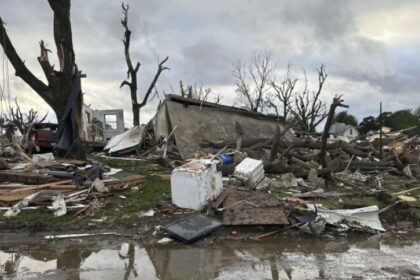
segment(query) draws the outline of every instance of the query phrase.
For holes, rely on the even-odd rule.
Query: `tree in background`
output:
[[[291,64],[288,64],[287,69],[286,77],[280,81],[276,81],[275,76],[270,83],[272,88],[275,91],[269,95],[266,99],[267,106],[274,109],[277,115],[283,117],[283,120],[287,120],[292,109],[293,104],[293,100],[294,90],[298,79],[294,78],[291,78]],[[279,112],[279,106],[282,111],[281,115]]]
[[[390,117],[389,123],[389,127],[393,130],[399,130],[419,125],[419,117],[416,116],[411,110],[407,109],[403,110],[400,110],[392,113]]]
[[[342,123],[356,127],[358,126],[358,122],[356,117],[350,114],[346,111],[341,111],[343,112],[340,112],[334,116],[333,123]]]
[[[305,83],[303,91],[295,95],[294,105],[291,111],[295,119],[298,123],[299,129],[304,131],[315,132],[316,127],[324,120],[327,118],[328,114],[326,108],[326,104],[320,98],[327,75],[325,69],[325,65],[321,65],[321,67],[317,69],[318,79],[318,86],[316,90],[310,91],[308,88],[308,82],[306,72],[304,72],[305,78]]]
[[[205,87],[202,83],[198,84],[191,85],[187,85],[186,88],[185,88],[181,79],[179,83],[180,87],[180,95],[183,97],[200,101],[212,102],[217,104],[219,104],[222,98],[221,94],[215,94],[210,87]],[[212,101],[208,98],[215,96],[214,97],[213,101]],[[173,94],[175,94],[175,90],[172,90]]]
[[[378,124],[378,127],[381,124],[386,127],[392,128],[393,127],[392,112],[384,112],[376,118],[376,120]]]
[[[141,103],[138,102],[137,91],[138,87],[137,78],[137,73],[141,65],[138,61],[134,67],[130,55],[130,47],[131,31],[128,26],[128,14],[129,6],[122,3],[122,7],[123,17],[121,23],[124,29],[124,36],[123,40],[125,58],[128,69],[127,72],[127,79],[130,79],[130,82],[126,80],[121,83],[120,88],[127,85],[130,89],[131,100],[132,104],[133,118],[133,126],[139,126],[140,122],[140,109],[145,106],[154,89],[156,93],[156,84],[162,72],[169,69],[168,67],[164,66],[165,62],[170,58],[167,57],[158,63],[158,68],[156,73],[145,94]]]
[[[23,136],[26,132],[29,125],[34,122],[43,122],[46,118],[48,114],[48,113],[44,115],[41,119],[38,115],[38,112],[31,108],[28,113],[22,113],[22,112],[19,105],[18,104],[17,99],[15,99],[15,108],[11,107],[9,109],[9,115],[7,118],[7,122],[11,124],[18,129]]]
[[[366,134],[370,131],[375,131],[379,129],[380,127],[379,123],[377,122],[377,118],[376,118],[372,116],[367,116],[369,117],[365,117],[359,125],[358,129],[361,135]]]
[[[365,134],[371,130],[374,131],[380,129],[380,125],[391,128],[394,131],[400,130],[413,127],[417,127],[412,132],[419,134],[420,132],[420,109],[418,108],[415,110],[405,109],[392,112],[384,112],[376,118],[372,116],[366,117],[359,125],[359,130],[361,134]]]
[[[271,54],[266,51],[258,53],[251,57],[248,64],[238,60],[234,65],[233,75],[235,79],[237,98],[236,102],[241,106],[255,112],[263,112],[265,105],[265,98],[270,88],[270,83],[274,68],[272,61]]]
[[[420,117],[420,106],[418,106],[414,111],[414,115],[418,117]]]

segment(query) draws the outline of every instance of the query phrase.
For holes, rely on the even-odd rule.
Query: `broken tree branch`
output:
[[[35,91],[49,104],[53,98],[53,96],[50,90],[47,85],[37,78],[26,66],[24,62],[17,53],[9,37],[5,28],[5,24],[0,17],[0,42],[7,57],[13,66],[15,70],[15,75],[19,77],[23,80]]]
[[[140,108],[144,106],[146,103],[155,86],[157,81],[158,81],[159,77],[164,70],[169,70],[169,68],[163,65],[169,58],[168,56],[158,64],[158,68],[156,73],[145,95],[142,102],[139,104],[138,105]]]

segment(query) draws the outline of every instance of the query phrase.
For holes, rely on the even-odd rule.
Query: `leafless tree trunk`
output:
[[[15,100],[15,108],[11,107],[9,108],[9,112],[8,121],[12,124],[19,130],[22,135],[25,134],[27,129],[29,125],[30,124],[36,121],[39,122],[43,122],[46,118],[48,114],[49,113],[46,114],[41,118],[38,117],[38,112],[31,108],[27,114],[22,113],[20,107],[17,102],[17,100]]]
[[[268,106],[274,108],[278,116],[279,115],[278,108],[275,101],[277,101],[281,104],[282,112],[282,116],[284,120],[287,120],[288,115],[292,108],[294,90],[298,79],[292,79],[290,73],[291,67],[290,63],[287,68],[287,73],[286,78],[279,83],[273,79],[270,83],[275,92],[273,95],[266,98],[266,102]]]
[[[317,70],[318,76],[318,89],[311,93],[308,88],[308,83],[307,78],[305,72],[305,86],[303,91],[295,96],[294,106],[291,111],[299,126],[301,130],[307,131],[314,132],[317,126],[327,117],[326,106],[324,102],[320,98],[325,80],[326,80],[327,76],[324,64]]]
[[[60,126],[62,124],[66,105],[71,90],[76,69],[75,64],[75,58],[72,41],[72,34],[70,16],[70,12],[71,0],[47,0],[54,14],[54,37],[59,64],[59,69],[55,70],[53,65],[50,64],[48,55],[51,51],[46,46],[43,40],[40,41],[40,54],[38,60],[49,84],[46,84],[35,76],[26,66],[24,62],[17,53],[7,33],[4,21],[0,18],[0,41],[5,53],[15,70],[15,75],[22,79],[53,109],[56,115]],[[76,118],[78,126],[77,133],[81,133],[81,114],[82,94],[78,95]]]
[[[333,97],[333,101],[330,107],[327,120],[325,125],[324,128],[321,141],[321,148],[319,156],[320,156],[321,163],[323,168],[327,167],[326,156],[326,147],[328,135],[334,117],[335,111],[337,107],[343,107],[347,108],[350,106],[343,104],[344,101],[340,98],[343,96]]]
[[[271,54],[267,52],[260,53],[256,53],[247,64],[240,61],[235,63],[233,73],[236,83],[237,100],[238,104],[247,108],[252,111],[261,112],[264,110],[264,99],[266,94],[269,89],[271,76],[273,72],[274,67],[271,61]]]
[[[137,73],[140,67],[140,62],[137,62],[134,68],[130,55],[130,45],[131,31],[128,27],[128,14],[129,6],[122,3],[122,7],[123,17],[121,23],[124,29],[124,37],[123,39],[125,59],[128,67],[127,74],[127,79],[130,79],[130,82],[125,80],[121,83],[120,87],[127,86],[130,88],[131,99],[132,103],[133,119],[133,125],[137,127],[140,123],[140,109],[145,106],[153,90],[156,90],[156,84],[162,72],[169,69],[168,67],[164,66],[164,63],[170,58],[168,57],[158,63],[158,68],[156,73],[145,94],[141,103],[138,103],[137,92],[138,87],[137,78]]]

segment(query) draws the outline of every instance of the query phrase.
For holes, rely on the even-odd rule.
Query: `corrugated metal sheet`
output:
[[[113,137],[109,140],[107,144],[103,150],[112,155],[120,155],[129,152],[138,147],[141,143],[145,129],[145,126],[137,126],[133,128],[120,134]]]

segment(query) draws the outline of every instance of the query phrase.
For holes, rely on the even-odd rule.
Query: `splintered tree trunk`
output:
[[[319,154],[323,168],[327,167],[326,156],[326,150],[328,134],[334,117],[336,108],[339,107],[343,107],[347,108],[350,106],[343,104],[343,100],[341,100],[341,96],[337,97],[334,97],[331,105],[330,108],[325,126],[322,134],[321,143],[321,147],[320,154]]]
[[[43,41],[40,41],[40,54],[38,60],[45,75],[47,80],[47,84],[40,80],[30,71],[17,53],[6,31],[4,23],[0,17],[0,42],[7,57],[15,69],[15,74],[22,79],[52,108],[56,115],[60,128],[62,125],[66,106],[74,80],[75,70],[76,72],[75,58],[72,41],[72,33],[70,17],[71,0],[47,0],[54,14],[53,28],[54,30],[54,39],[56,47],[59,64],[59,69],[54,69],[54,65],[50,64],[48,55],[51,51],[47,49]],[[76,133],[80,137],[81,127],[81,110],[83,102],[82,94],[78,95],[75,110],[77,126]]]

